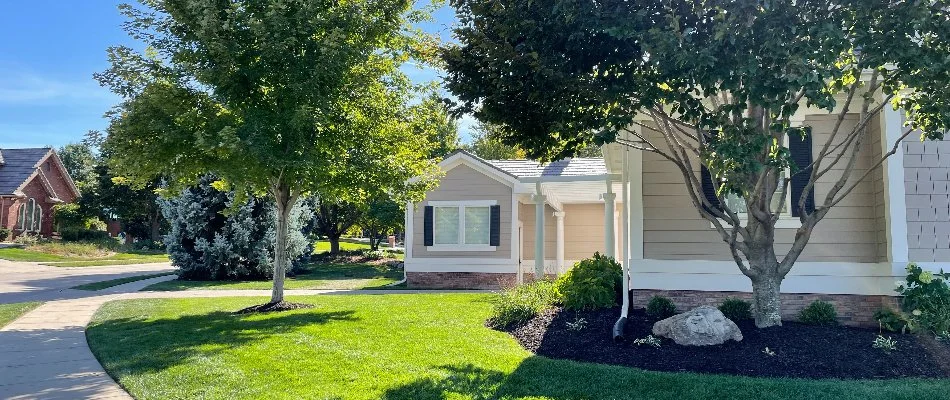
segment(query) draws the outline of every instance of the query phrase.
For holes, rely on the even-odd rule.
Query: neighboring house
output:
[[[662,157],[613,144],[603,147],[605,159],[569,159],[543,165],[523,160],[490,161],[462,152],[453,153],[440,164],[445,173],[440,185],[407,211],[406,276],[409,287],[490,288],[514,284],[521,279],[533,279],[537,258],[548,273],[561,273],[575,261],[599,251],[628,262],[635,305],[641,305],[655,293],[671,297],[682,308],[715,303],[726,297],[750,297],[751,281],[742,275],[716,230],[693,208],[679,170]],[[904,143],[898,152],[878,168],[820,222],[803,254],[783,283],[783,312],[792,316],[813,299],[833,301],[846,323],[872,323],[871,314],[883,306],[893,304],[894,280],[903,280],[906,263],[913,261],[930,270],[939,270],[950,258],[950,141]],[[901,134],[901,113],[886,109],[869,126],[871,139],[865,142],[858,168],[869,168]],[[815,140],[796,141],[789,146],[795,159],[808,162],[834,126],[835,115],[802,113],[794,123],[810,128]],[[800,223],[791,212],[777,222],[776,251],[786,252]],[[812,195],[821,200],[837,176],[831,176],[818,182]],[[793,178],[790,187],[800,194],[804,183]],[[707,174],[702,174],[707,192],[714,190]],[[853,126],[857,121],[856,114],[843,122]],[[638,121],[649,126],[649,119]]]
[[[50,237],[53,233],[52,206],[59,203],[68,203],[74,201],[80,194],[71,178],[53,149],[49,148],[28,148],[24,149],[0,149],[0,226],[12,230],[14,237],[26,233]]]

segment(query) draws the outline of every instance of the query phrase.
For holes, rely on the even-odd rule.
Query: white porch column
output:
[[[601,195],[604,201],[604,216],[605,238],[604,254],[616,259],[617,257],[615,246],[616,241],[615,234],[615,202],[616,194],[612,192],[613,183],[609,175],[606,179],[607,192]]]
[[[560,273],[564,270],[564,255],[565,251],[564,230],[564,219],[565,213],[562,211],[558,211],[553,214],[556,219],[556,260],[557,272]]]
[[[887,260],[891,262],[894,275],[899,276],[904,273],[903,269],[909,258],[908,231],[904,169],[904,148],[902,144],[897,147],[897,152],[884,160],[883,174],[885,213],[885,218],[887,229]],[[903,130],[902,111],[896,110],[890,107],[884,107],[881,113],[881,137],[882,154],[886,154],[900,137]]]
[[[545,206],[545,197],[542,193],[541,182],[536,182],[536,192],[533,197],[536,207],[535,247],[535,279],[542,279],[544,276],[544,242],[545,214],[544,210]]]

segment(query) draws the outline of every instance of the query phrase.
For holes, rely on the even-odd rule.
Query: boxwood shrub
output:
[[[657,319],[663,319],[671,317],[676,314],[677,310],[675,305],[671,299],[663,296],[653,296],[649,301],[646,308],[646,314],[650,317]]]
[[[729,320],[736,321],[749,320],[753,318],[752,311],[752,306],[750,302],[736,298],[729,298],[724,300],[718,308]]]
[[[617,294],[621,289],[621,265],[612,258],[596,252],[593,257],[578,262],[556,281],[555,289],[566,309],[577,310],[588,310],[611,307],[616,304]]]
[[[834,307],[831,303],[819,300],[816,300],[804,308],[799,315],[799,321],[806,324],[815,325],[823,325],[828,326],[837,324],[837,313]]]

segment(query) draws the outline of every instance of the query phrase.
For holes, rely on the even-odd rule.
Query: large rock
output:
[[[722,344],[731,339],[741,341],[743,337],[737,325],[726,317],[716,308],[708,306],[702,306],[694,309],[657,322],[652,329],[654,335],[665,337],[672,339],[678,344],[692,346],[717,345]]]

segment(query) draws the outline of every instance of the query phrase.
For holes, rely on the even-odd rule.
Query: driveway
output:
[[[94,267],[55,267],[26,262],[15,262],[0,260],[0,304],[30,301],[44,301],[74,299],[89,296],[90,292],[70,289],[72,287],[88,283],[108,280],[132,276],[175,271],[169,263],[159,263]]]

